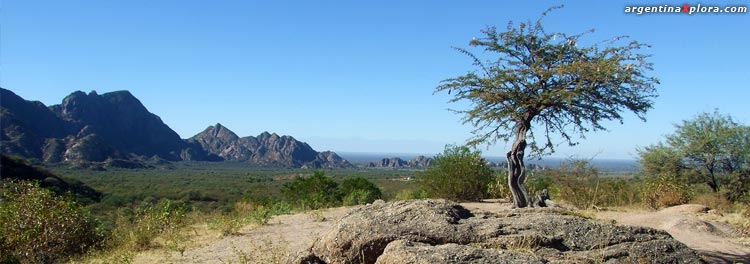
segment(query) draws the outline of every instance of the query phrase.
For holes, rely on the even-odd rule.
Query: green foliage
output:
[[[402,189],[402,190],[398,192],[394,198],[396,200],[403,200],[418,199],[427,198],[430,196],[422,189]]]
[[[5,263],[51,263],[60,259],[81,253],[90,248],[99,244],[103,236],[98,229],[98,225],[81,206],[67,198],[55,196],[48,190],[42,188],[36,183],[22,181],[18,182],[2,182],[2,192],[0,196],[0,262]]]
[[[528,178],[526,182],[527,189],[530,195],[535,195],[541,193],[544,188],[548,190],[550,197],[558,196],[560,192],[559,188],[555,184],[555,179],[551,175],[539,172],[533,172]]]
[[[339,189],[340,197],[343,197],[343,204],[348,206],[351,205],[366,204],[382,198],[382,191],[375,184],[362,177],[356,177],[352,178],[348,178],[342,181]]]
[[[79,181],[61,178],[45,169],[30,164],[25,160],[4,155],[0,155],[0,179],[6,179],[25,180],[38,182],[41,187],[50,190],[56,195],[71,195],[75,201],[84,205],[98,202],[103,194],[95,190]]]
[[[699,171],[705,182],[715,191],[719,191],[722,183],[726,183],[721,174],[729,174],[741,171],[748,161],[748,151],[750,151],[750,144],[742,145],[747,139],[742,140],[743,133],[739,133],[744,129],[732,120],[731,116],[724,116],[715,111],[713,114],[703,113],[691,120],[686,120],[680,125],[676,125],[675,134],[667,136],[667,141],[670,146],[680,153],[685,160],[684,165]]]
[[[342,198],[343,205],[347,206],[365,204],[370,203],[378,199],[379,199],[377,195],[371,191],[367,190],[360,189],[356,189]]]
[[[71,168],[55,164],[50,168],[54,173],[83,182],[105,194],[101,203],[89,205],[89,209],[99,217],[108,215],[119,208],[136,204],[147,197],[185,201],[192,209],[208,213],[221,209],[226,213],[231,212],[238,201],[249,201],[270,205],[284,198],[280,191],[282,184],[293,181],[298,177],[313,174],[313,170],[305,169],[252,167],[242,163],[224,162],[220,163],[200,162],[172,162],[169,169],[132,169],[110,168],[104,171]],[[392,199],[402,189],[412,189],[418,186],[417,181],[404,181],[405,178],[414,178],[417,170],[387,170],[347,168],[346,169],[326,170],[326,175],[338,182],[353,177],[364,177],[378,186],[383,194],[382,199]],[[287,204],[297,208],[297,203],[287,200]]]
[[[298,207],[309,209],[316,209],[335,205],[340,202],[339,192],[337,191],[338,185],[334,180],[326,176],[324,172],[316,171],[309,177],[298,177],[291,182],[286,183],[281,187],[281,191],[286,200],[297,204]]]
[[[241,202],[236,202],[232,211],[227,213],[211,217],[210,227],[217,230],[221,231],[223,235],[232,235],[237,234],[240,229],[248,224],[261,225],[265,225],[270,219],[278,211],[274,211],[271,206],[250,202],[243,201]]]
[[[500,32],[494,26],[483,30],[484,37],[471,39],[469,45],[482,49],[487,58],[481,58],[467,49],[457,48],[458,51],[470,57],[477,69],[464,75],[443,80],[435,91],[454,92],[454,97],[449,102],[469,101],[471,109],[455,111],[464,114],[463,122],[472,124],[474,137],[468,141],[471,146],[515,138],[511,149],[507,154],[509,165],[508,185],[513,198],[514,207],[527,207],[529,198],[524,184],[523,160],[525,155],[540,157],[554,152],[553,135],[559,135],[571,146],[578,144],[573,138],[576,134],[583,139],[585,132],[604,130],[602,122],[612,120],[623,121],[622,111],[630,111],[645,121],[645,114],[652,106],[656,93],[657,78],[647,76],[652,69],[652,63],[648,61],[649,55],[639,52],[649,46],[635,41],[620,43],[624,37],[617,37],[602,47],[597,44],[581,46],[580,38],[588,32],[575,35],[546,31],[540,21],[554,8],[550,8],[534,23],[529,22],[516,25],[510,22],[505,30]],[[532,127],[541,127],[545,140],[538,143]]]
[[[562,164],[559,169],[547,172],[550,177],[554,178],[560,189],[560,194],[561,198],[580,209],[589,209],[597,204],[598,199],[601,194],[598,188],[599,179],[597,170],[590,165],[587,160],[574,160],[567,164]]]
[[[666,137],[666,144],[660,143],[643,149],[639,151],[644,170],[648,177],[662,177],[655,181],[673,179],[690,183],[703,183],[707,185],[715,192],[720,192],[725,185],[729,188],[723,193],[732,201],[739,201],[747,198],[750,191],[750,127],[738,124],[730,116],[721,114],[716,111],[712,113],[703,113],[690,120],[686,120],[676,126],[676,131]],[[669,177],[658,175],[666,173]]]
[[[493,173],[488,164],[479,151],[473,151],[466,146],[454,146],[448,145],[442,154],[437,155],[434,159],[433,165],[427,168],[421,176],[421,182],[422,188],[426,191],[429,196],[461,201],[465,200],[474,201],[480,200],[488,196],[488,187],[493,180]]]
[[[489,197],[494,198],[508,199],[508,200],[512,199],[512,195],[508,183],[508,176],[507,169],[503,168],[505,169],[501,169],[500,173],[495,175],[497,181],[491,182],[488,186],[488,193]]]
[[[135,208],[123,208],[119,213],[115,228],[111,231],[110,244],[111,247],[124,247],[136,251],[150,248],[154,239],[159,236],[165,236],[169,240],[175,241],[179,239],[178,229],[185,224],[187,208],[184,203],[163,199],[158,201],[151,199],[147,199]]]
[[[650,208],[655,209],[687,203],[691,197],[690,187],[685,183],[679,180],[676,175],[668,173],[662,173],[646,179],[643,186],[643,203]]]
[[[637,180],[614,177],[603,178],[599,176],[599,171],[595,168],[586,160],[573,160],[568,163],[562,164],[558,169],[535,172],[536,176],[529,179],[531,190],[536,190],[531,193],[537,193],[542,189],[548,189],[550,196],[553,200],[561,199],[581,209],[590,209],[594,207],[613,206],[626,206],[639,203],[641,198],[641,191]]]
[[[468,101],[472,104],[472,109],[457,111],[464,114],[464,123],[471,123],[475,128],[471,144],[493,143],[499,140],[507,141],[512,137],[526,136],[526,132],[533,126],[542,127],[546,141],[542,144],[537,144],[532,131],[530,138],[531,155],[543,155],[545,151],[554,152],[551,134],[558,134],[570,144],[575,144],[571,132],[581,134],[593,130],[603,130],[602,121],[611,120],[623,120],[621,112],[627,110],[644,119],[646,111],[652,107],[652,99],[656,97],[655,85],[659,80],[648,75],[652,68],[652,63],[647,60],[650,56],[639,52],[650,46],[634,41],[622,43],[625,37],[615,37],[602,47],[598,44],[586,45],[580,39],[589,32],[574,35],[544,30],[541,21],[552,8],[537,21],[517,24],[510,22],[505,30],[499,32],[496,27],[489,27],[482,31],[483,37],[472,39],[468,45],[480,48],[485,59],[464,48],[455,48],[460,52],[469,56],[477,69],[461,76],[446,79],[436,88],[436,92],[446,91],[455,95],[449,102]]]
[[[655,175],[665,173],[669,173],[677,175],[681,175],[688,169],[683,165],[681,154],[675,149],[661,143],[654,145],[639,149],[640,158],[640,162],[643,172],[647,175]]]

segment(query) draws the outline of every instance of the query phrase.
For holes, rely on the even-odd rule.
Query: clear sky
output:
[[[30,100],[39,100],[48,105],[59,104],[64,97],[75,90],[105,92],[127,89],[185,139],[218,122],[242,136],[255,135],[265,131],[287,134],[310,143],[317,150],[356,152],[437,153],[448,143],[461,143],[470,137],[471,126],[460,124],[460,116],[445,110],[463,106],[447,104],[448,94],[432,94],[441,80],[472,71],[471,61],[450,47],[466,47],[471,37],[482,37],[479,31],[489,25],[505,26],[510,21],[534,20],[548,7],[564,3],[566,7],[545,17],[547,31],[577,33],[593,28],[597,31],[585,38],[593,42],[624,34],[654,47],[646,51],[654,55],[655,75],[660,78],[659,94],[645,124],[628,112],[623,126],[616,122],[607,124],[610,131],[589,134],[577,147],[560,146],[553,156],[562,157],[634,158],[637,148],[655,143],[673,130],[673,123],[716,108],[750,125],[748,103],[750,96],[750,14],[624,14],[624,6],[641,4],[746,5],[746,1],[689,0],[685,1],[511,1],[399,0],[365,1],[190,1],[186,0],[68,1],[2,0],[0,7],[0,85]],[[483,149],[486,155],[502,156],[508,146],[502,143]]]

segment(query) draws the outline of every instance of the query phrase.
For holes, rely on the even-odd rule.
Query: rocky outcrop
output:
[[[413,167],[424,168],[431,166],[433,162],[433,159],[428,157],[422,156],[421,155],[407,162],[407,163],[409,167]]]
[[[296,263],[518,263],[634,263],[645,261],[651,263],[701,263],[702,261],[695,252],[673,238],[665,232],[653,229],[622,226],[600,223],[569,214],[566,210],[558,208],[540,208],[510,209],[496,213],[473,213],[458,204],[442,200],[414,200],[389,203],[378,202],[355,209],[337,223],[334,229],[315,242],[306,255],[297,259]]]
[[[367,167],[384,168],[399,168],[403,167],[408,163],[403,160],[402,159],[397,157],[392,157],[394,158],[384,158],[378,161],[374,162],[370,162]]]
[[[187,140],[190,142],[194,142],[210,153],[217,155],[226,160],[241,161],[260,166],[287,167],[320,168],[327,168],[348,167],[352,165],[335,153],[328,151],[319,153],[310,147],[307,143],[299,141],[290,136],[280,136],[274,133],[263,132],[256,137],[249,136],[240,138],[232,131],[220,124],[210,126],[202,132]]]
[[[425,168],[431,165],[434,159],[423,156],[419,156],[414,159],[406,161],[398,157],[388,158],[384,158],[378,161],[368,163],[366,167],[375,168]]]

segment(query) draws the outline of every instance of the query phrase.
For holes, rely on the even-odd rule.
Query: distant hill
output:
[[[110,166],[145,167],[136,163],[143,161],[182,161],[186,160],[207,161],[240,160],[261,166],[302,167],[329,167],[350,166],[347,162],[331,152],[318,153],[305,143],[288,136],[265,133],[257,137],[241,138],[219,124],[212,130],[208,129],[189,140],[184,140],[156,115],[148,111],[146,107],[128,91],[117,91],[99,95],[94,91],[87,93],[77,91],[64,98],[61,104],[49,106],[37,101],[27,101],[9,90],[0,88],[0,125],[2,129],[0,149],[2,153],[40,160],[47,163],[65,162],[78,163],[93,162]]]
[[[255,137],[249,136],[240,138],[233,132],[220,124],[207,128],[202,132],[190,138],[188,142],[199,144],[205,150],[226,160],[241,161],[260,166],[290,167],[319,168],[351,167],[351,164],[334,153],[329,151],[323,152],[318,152],[314,150],[306,143],[297,140],[290,136],[281,136],[265,132]]]
[[[418,156],[413,159],[406,161],[398,157],[388,158],[384,158],[380,160],[373,162],[369,162],[366,167],[383,168],[424,168],[428,167],[433,163],[433,159],[428,157],[422,156]]]
[[[66,180],[44,169],[33,166],[21,159],[9,157],[5,155],[1,155],[0,160],[0,182],[7,180],[21,180],[34,181],[39,183],[41,187],[46,188],[59,195],[70,194],[79,202],[86,204],[100,201],[103,194],[80,182],[73,180]]]

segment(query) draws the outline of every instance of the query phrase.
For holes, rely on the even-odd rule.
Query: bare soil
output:
[[[712,263],[750,263],[750,247],[740,244],[736,233],[729,225],[716,221],[710,220],[711,214],[706,206],[695,204],[687,204],[667,208],[656,211],[629,211],[625,212],[611,211],[601,211],[596,214],[598,219],[613,220],[618,224],[647,227],[664,230],[676,239],[697,251],[708,261]]]

